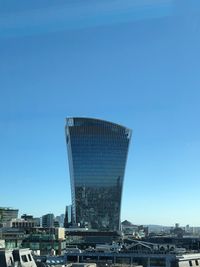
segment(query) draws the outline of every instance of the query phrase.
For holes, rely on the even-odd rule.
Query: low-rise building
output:
[[[32,228],[36,226],[36,223],[34,219],[30,220],[20,219],[12,219],[10,223],[10,226],[13,228],[24,229],[28,229]]]
[[[23,240],[25,237],[25,232],[22,230],[17,229],[13,228],[1,228],[0,231],[0,239],[5,241],[5,248],[8,249],[20,248]]]
[[[40,254],[41,255],[51,255],[52,253],[56,255],[61,255],[64,253],[66,246],[66,241],[64,237],[64,228],[33,228],[30,234],[23,240],[22,245],[24,247],[29,247],[34,252],[38,254],[38,250]]]

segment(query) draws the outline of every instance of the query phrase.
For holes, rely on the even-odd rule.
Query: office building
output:
[[[57,221],[59,223],[59,227],[64,227],[64,221],[65,215],[63,214],[60,215],[55,217],[55,221]]]
[[[33,220],[28,219],[30,220],[20,219],[12,219],[10,223],[12,228],[25,229],[29,229],[35,227],[36,225],[35,221],[32,219]]]
[[[39,227],[41,226],[41,222],[42,218],[38,218],[40,217],[36,218],[33,218],[35,222],[35,224],[38,228]]]
[[[45,214],[47,215],[43,215],[42,218],[42,227],[47,228],[55,227],[54,226],[54,214]]]
[[[66,248],[65,233],[64,228],[33,228],[31,233],[24,238],[23,240],[22,247],[26,248],[28,247],[35,253],[41,252],[40,253],[40,255],[48,255],[55,251],[55,254],[58,255],[64,254]]]
[[[18,209],[14,209],[5,207],[0,207],[0,227],[7,226],[8,223],[13,219],[19,218],[18,217]]]
[[[67,228],[71,226],[72,224],[72,217],[71,219],[72,216],[71,215],[72,211],[71,213],[72,209],[72,205],[67,205],[69,206],[66,206],[65,214],[64,223],[64,227]]]
[[[23,214],[21,217],[21,219],[24,219],[26,221],[33,220],[33,215]]]
[[[102,231],[117,231],[120,227],[120,216],[122,191],[124,176],[129,144],[131,136],[131,130],[123,126],[110,122],[97,119],[87,118],[79,118],[67,118],[66,123],[66,140],[67,144],[72,195],[72,223],[84,227],[86,226],[90,229],[96,229]]]

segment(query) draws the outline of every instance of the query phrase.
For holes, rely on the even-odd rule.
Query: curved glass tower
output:
[[[120,219],[121,199],[125,168],[131,134],[131,130],[127,128],[117,124],[97,119],[87,118],[75,118],[66,118],[66,136],[70,173],[72,197],[72,219],[73,223],[80,223],[81,227],[86,225],[91,229],[97,229],[101,231],[115,231],[119,230],[120,224]]]

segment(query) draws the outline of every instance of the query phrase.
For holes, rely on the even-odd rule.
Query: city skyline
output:
[[[64,0],[50,1],[23,1],[23,5],[14,0],[11,5],[6,1],[0,10],[0,95],[0,177],[1,181],[0,206],[18,208],[20,213],[32,214],[36,217],[48,213],[61,214],[65,212],[65,206],[71,204],[70,181],[68,169],[64,127],[66,117],[92,117],[115,122],[133,129],[132,141],[130,145],[122,198],[122,220],[126,219],[136,224],[150,224],[173,225],[176,221],[183,225],[199,226],[200,222],[197,215],[199,201],[200,171],[199,161],[200,155],[200,128],[199,124],[200,78],[199,74],[200,64],[200,27],[199,18],[200,3],[194,0],[191,5],[186,1],[153,1],[148,6],[146,1],[140,1],[141,6],[132,6],[130,1],[124,1],[112,10],[112,1],[108,1],[109,7],[103,1],[97,22],[92,15],[96,10],[96,6],[88,1],[84,8],[79,0],[68,8],[73,8],[73,12],[67,11],[68,7]],[[80,20],[76,20],[78,14],[83,14]],[[56,24],[58,18],[62,19]]]

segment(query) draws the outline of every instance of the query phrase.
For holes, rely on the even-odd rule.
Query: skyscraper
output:
[[[72,207],[73,206],[69,205],[67,206],[66,207],[65,214],[64,223],[64,227],[67,228],[71,226],[72,222],[71,213]]]
[[[121,199],[125,168],[131,134],[131,130],[123,126],[110,122],[97,119],[87,118],[75,118],[66,118],[66,137],[68,152],[71,185],[72,197],[72,223],[80,224],[82,226],[86,225],[91,229],[105,230],[114,231],[119,230],[120,223]]]

